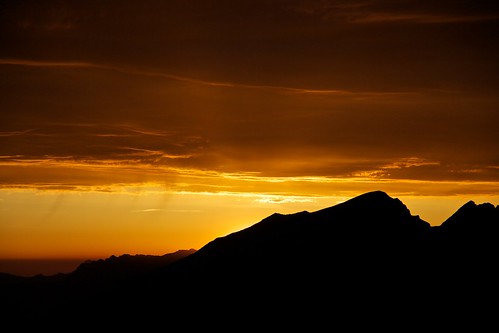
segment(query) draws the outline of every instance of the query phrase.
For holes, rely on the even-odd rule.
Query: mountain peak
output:
[[[387,193],[381,190],[374,190],[376,191],[367,192],[357,196],[358,197],[351,198],[354,199],[364,198],[366,199],[375,200],[392,199]]]
[[[476,204],[474,201],[470,200],[462,206],[451,216],[441,224],[441,227],[454,230],[466,230],[466,232],[474,230],[489,230],[489,228],[499,229],[499,206],[495,207],[493,204],[486,202],[487,203]]]
[[[379,190],[376,191],[368,192],[357,196],[345,202],[348,203],[358,205],[368,205],[372,206],[381,205],[386,206],[384,205],[397,206],[407,208],[398,198],[393,198],[383,191]]]
[[[320,210],[320,214],[327,214],[331,212],[341,211],[350,214],[358,220],[359,217],[371,218],[378,216],[385,218],[387,214],[394,216],[407,218],[411,216],[409,209],[397,198],[390,197],[387,193],[380,190],[364,193],[337,205]]]
[[[419,238],[424,237],[429,232],[430,224],[422,219],[418,216],[413,216],[405,204],[397,198],[393,198],[383,191],[377,190],[359,195],[337,205],[317,211],[315,215],[317,219],[320,223],[330,225],[332,234],[341,229],[344,235],[349,234],[353,239],[358,238],[363,238],[367,241],[380,240],[387,243],[396,240],[403,242],[408,241],[409,238]]]

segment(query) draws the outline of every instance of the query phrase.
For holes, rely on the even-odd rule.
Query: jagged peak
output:
[[[494,205],[488,202],[478,204],[476,203],[472,200],[470,200],[459,208],[451,217],[460,215],[464,213],[470,212],[478,210],[483,211],[481,210],[495,209]]]
[[[373,209],[377,208],[382,209],[386,209],[386,207],[392,207],[399,211],[402,211],[410,215],[410,212],[406,205],[401,202],[398,198],[393,198],[385,192],[380,190],[377,190],[369,192],[363,193],[344,202],[328,208],[323,209],[320,211],[328,211],[332,209],[337,209],[338,206],[343,208],[350,207],[355,207],[359,209]]]
[[[400,205],[406,207],[398,198],[394,198],[389,195],[385,192],[380,190],[368,192],[359,195],[348,200],[345,203],[351,202],[352,203],[366,202],[374,205],[387,203]]]
[[[386,201],[393,200],[393,198],[389,196],[386,192],[379,190],[374,190],[376,191],[366,192],[351,198],[344,202],[353,202],[366,201],[373,202]]]
[[[478,205],[472,200],[469,201],[462,206],[460,207],[458,211],[462,209],[465,209],[471,207],[475,207]]]
[[[453,214],[446,220],[441,224],[442,227],[447,228],[457,228],[461,229],[466,228],[470,229],[475,228],[480,224],[473,221],[477,219],[484,221],[492,221],[497,218],[497,212],[495,212],[495,206],[488,202],[477,204],[472,200],[470,200],[463,205]]]
[[[387,193],[381,190],[375,190],[373,191],[367,192],[357,196],[357,197],[352,198],[362,198],[366,197],[375,198],[388,198],[392,199]]]

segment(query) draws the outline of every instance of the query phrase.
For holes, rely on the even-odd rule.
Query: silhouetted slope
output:
[[[274,214],[247,228],[229,235],[215,239],[190,256],[167,268],[168,271],[175,270],[182,274],[199,274],[206,270],[210,275],[225,272],[222,274],[252,274],[262,268],[275,274],[291,270],[298,271],[304,268],[322,269],[324,265],[333,260],[347,262],[354,260],[363,261],[370,257],[378,256],[379,264],[388,256],[412,255],[414,251],[421,250],[425,240],[429,237],[430,225],[416,216],[412,216],[406,206],[397,199],[393,199],[383,192],[377,191],[364,194],[341,204],[311,213],[305,211],[288,215]]]
[[[100,301],[109,302],[109,297],[117,291],[127,290],[127,288],[134,289],[135,280],[142,277],[157,268],[168,265],[195,252],[194,248],[189,250],[181,250],[160,256],[150,255],[130,255],[126,254],[118,257],[114,256],[105,259],[83,262],[73,272],[65,274],[58,274],[50,276],[38,275],[31,277],[16,276],[11,274],[0,273],[1,308],[6,313],[15,313],[28,318],[32,316],[39,318],[53,314],[70,312],[85,311],[92,311],[92,309],[101,309]]]
[[[499,206],[495,207],[489,203],[477,204],[470,200],[439,226],[434,227],[434,237],[435,253],[440,259],[436,271],[440,273],[443,278],[448,278],[457,281],[473,281],[477,283],[477,290],[482,286],[487,286],[489,282],[498,277],[496,264],[499,259]],[[476,277],[481,281],[475,281]]]
[[[476,204],[472,201],[469,201],[460,208],[450,217],[445,221],[440,226],[444,233],[448,234],[450,237],[467,238],[471,236],[478,239],[488,238],[490,237],[495,239],[499,230],[499,206],[494,207],[491,203]]]
[[[113,255],[108,258],[84,262],[77,267],[74,272],[70,273],[66,279],[67,283],[76,284],[92,284],[97,283],[103,285],[122,282],[140,275],[146,274],[155,269],[162,266],[166,266],[195,252],[194,248],[189,250],[179,250],[175,252],[159,256],[157,255],[132,255],[126,254],[118,257]]]

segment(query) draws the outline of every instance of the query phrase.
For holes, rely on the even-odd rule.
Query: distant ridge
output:
[[[273,313],[278,308],[280,313],[309,319],[320,313],[328,313],[336,303],[336,314],[349,312],[350,307],[363,306],[379,307],[379,301],[389,305],[393,315],[408,316],[413,314],[405,310],[421,303],[431,306],[436,304],[459,311],[469,302],[479,302],[482,295],[496,295],[499,278],[495,265],[499,258],[499,208],[488,203],[478,205],[470,200],[439,226],[432,226],[418,216],[414,216],[400,200],[380,191],[365,193],[339,204],[312,212],[304,211],[291,214],[273,214],[242,230],[214,239],[198,250],[183,250],[160,257],[126,255],[82,264],[75,271],[56,281],[44,281],[0,276],[0,287],[4,297],[5,313],[38,315],[56,312],[70,318],[78,312],[93,317],[159,318],[167,313],[175,319],[208,315],[212,318],[221,313],[239,318],[247,311]]]
[[[469,201],[461,207],[451,216],[441,224],[441,227],[453,233],[464,233],[469,234],[470,232],[482,234],[484,230],[494,231],[494,233],[483,234],[483,236],[492,236],[495,232],[499,231],[499,206],[494,207],[491,203],[487,203],[477,204],[473,201]]]
[[[159,267],[166,266],[174,262],[195,252],[195,249],[179,250],[175,252],[163,255],[146,255],[140,254],[134,255],[126,254],[119,256],[111,256],[105,259],[93,260],[84,262],[77,267],[75,271],[68,276],[68,280],[72,283],[81,283],[90,284],[97,283],[102,284],[115,283],[129,279],[149,272]]]

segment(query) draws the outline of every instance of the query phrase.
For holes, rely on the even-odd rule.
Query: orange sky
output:
[[[467,201],[499,203],[499,87],[498,62],[499,6],[492,1],[227,1],[4,1],[0,3],[0,236],[0,258],[96,258],[127,253],[164,254],[179,249],[198,248],[215,238],[248,226],[275,212],[287,213],[325,208],[364,192],[381,189],[403,201],[412,212],[436,226]]]

